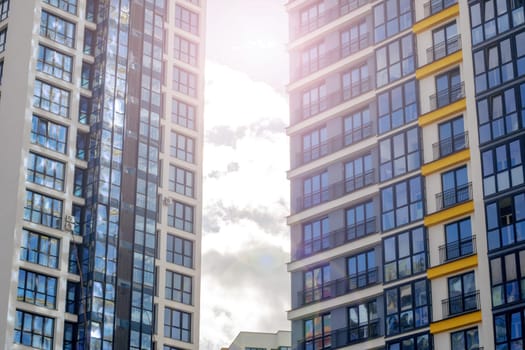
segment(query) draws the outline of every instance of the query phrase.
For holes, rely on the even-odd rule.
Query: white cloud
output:
[[[239,331],[245,330],[274,332],[279,329],[290,329],[285,312],[289,307],[289,278],[285,265],[289,258],[289,239],[285,218],[288,214],[289,188],[285,175],[288,165],[288,143],[284,128],[288,121],[288,108],[286,98],[264,83],[252,81],[247,75],[218,64],[208,61],[206,67],[205,152],[204,171],[205,177],[204,188],[203,263],[201,317],[201,338],[200,345],[202,349],[215,349],[229,345]]]

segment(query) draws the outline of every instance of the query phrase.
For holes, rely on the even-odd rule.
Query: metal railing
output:
[[[454,102],[464,97],[465,96],[464,91],[464,83],[462,82],[453,86],[449,89],[445,89],[438,92],[430,96],[430,111],[433,111],[439,108],[441,108]]]
[[[425,18],[433,15],[457,3],[457,0],[432,0],[424,4],[424,16]]]
[[[472,199],[472,183],[469,183],[462,185],[456,187],[436,194],[436,207],[437,211],[452,207],[461,203],[468,201]]]
[[[480,299],[479,290],[466,294],[457,296],[442,300],[442,305],[443,319],[444,319],[462,314],[471,312],[476,311],[480,309]]]
[[[440,140],[440,141],[432,145],[433,151],[433,159],[434,161],[451,154],[468,148],[469,146],[468,133],[466,130],[465,132],[455,135],[452,137]]]
[[[377,267],[366,270],[363,272],[327,282],[317,287],[297,292],[298,300],[298,307],[300,307],[313,303],[347,294],[352,291],[369,287],[380,282]]]
[[[377,227],[376,217],[373,217],[366,220],[358,222],[356,224],[332,231],[323,236],[306,242],[302,242],[297,246],[293,255],[293,259],[295,260],[310,256],[315,254],[355,240],[368,235],[373,234],[378,232]]]
[[[375,169],[373,169],[368,171],[364,174],[340,181],[325,187],[320,190],[298,197],[296,209],[294,213],[304,210],[337,198],[341,197],[346,194],[374,184],[376,182],[375,177]]]
[[[371,90],[372,88],[372,78],[369,76],[357,82],[352,83],[349,87],[343,87],[342,92],[343,90],[343,95],[342,97],[343,101],[349,100],[351,98],[356,97],[365,93]]]
[[[427,48],[427,64],[431,63],[444,57],[460,50],[461,48],[461,37],[459,34],[450,38],[446,41],[440,42],[429,48]]]
[[[474,234],[473,236],[466,239],[460,240],[443,245],[439,247],[440,265],[446,263],[469,256],[473,255],[477,253],[476,242],[476,238]]]

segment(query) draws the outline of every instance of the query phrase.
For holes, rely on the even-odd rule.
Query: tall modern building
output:
[[[291,164],[288,174],[291,184],[291,214],[288,219],[291,232],[291,309],[287,314],[292,323],[292,349],[364,349],[411,350],[524,349],[525,326],[525,183],[523,162],[525,155],[525,2],[520,0],[291,0],[286,4],[290,27],[291,81],[289,85]]]
[[[2,241],[0,248],[0,347],[4,349],[198,349],[202,192],[203,90],[205,0],[0,0],[0,161],[0,230]]]

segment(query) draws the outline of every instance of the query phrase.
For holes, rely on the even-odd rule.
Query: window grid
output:
[[[345,222],[346,240],[351,241],[377,232],[375,211],[374,208],[374,204],[371,200],[370,202],[359,204],[353,207],[349,208],[345,211]]]
[[[327,103],[327,99],[326,84],[322,83],[320,85],[313,87],[306,91],[302,92],[302,118],[304,119],[309,118],[327,109],[328,107]]]
[[[61,162],[30,152],[27,161],[27,169],[26,180],[33,183],[59,191],[63,191],[64,187],[65,173],[65,164]]]
[[[343,100],[347,100],[360,95],[371,90],[372,86],[371,81],[369,74],[368,63],[366,63],[358,67],[350,70],[350,71],[343,73],[341,78],[342,82],[342,88]]]
[[[479,291],[476,291],[475,276],[473,271],[448,278],[448,299],[443,304],[443,316],[447,317],[460,314],[467,312],[471,312],[479,309]]]
[[[16,310],[16,318],[14,330],[14,342],[18,344],[29,346],[33,348],[47,350],[53,350],[54,318],[39,315],[20,310]]]
[[[191,342],[191,314],[189,313],[166,307],[164,314],[164,336],[173,339],[179,340],[185,342]]]
[[[72,62],[72,57],[61,53],[53,49],[46,47],[42,45],[39,45],[39,49],[38,58],[36,66],[37,70],[45,73],[68,82],[71,81],[71,76],[73,67]]]
[[[521,0],[487,0],[483,1],[471,2],[470,7],[472,45],[477,45],[507,31],[512,27],[516,27],[525,23],[524,4]]]
[[[35,223],[59,229],[61,228],[62,208],[62,201],[45,195],[28,190],[26,190],[26,200],[24,210],[24,219]]]
[[[176,201],[170,205],[168,211],[168,226],[177,228],[177,229],[188,232],[193,233],[194,208],[192,206]]]
[[[414,229],[383,239],[384,263],[384,283],[401,279],[424,272],[427,270],[427,253],[426,242],[427,240],[425,230],[422,226]]]
[[[52,309],[56,308],[57,278],[48,276],[38,273],[22,269],[20,269],[18,279],[17,300],[27,303]]]
[[[377,300],[370,301],[351,306],[348,309],[349,339],[349,343],[352,343],[376,337],[380,335],[379,317],[378,310]]]
[[[487,203],[485,208],[487,228],[488,250],[491,251],[513,245],[517,242],[521,242],[525,241],[525,193],[520,193],[513,196],[505,197],[492,203]]]
[[[166,259],[168,262],[183,266],[190,268],[193,268],[193,242],[170,234],[168,234],[167,239],[167,244]]]
[[[421,333],[412,336],[406,337],[392,341],[387,343],[387,350],[430,350],[434,348],[432,344],[432,338],[429,333]]]
[[[376,83],[378,88],[396,81],[414,72],[415,68],[414,50],[413,45],[414,40],[412,34],[409,34],[376,50],[376,62],[377,66],[376,71]]]
[[[53,113],[63,117],[68,118],[69,114],[69,99],[70,93],[67,91],[39,80],[36,80],[34,84],[33,106]]]
[[[516,308],[501,314],[494,315],[494,329],[495,345],[497,350],[504,349],[519,349],[523,347],[524,340],[523,333],[523,327],[525,324],[525,308]]]
[[[377,106],[378,109],[379,133],[382,134],[394,129],[398,128],[417,120],[418,116],[418,109],[416,87],[416,82],[412,80],[400,85],[378,95]]]
[[[412,1],[408,0],[389,0],[374,7],[374,34],[375,42],[378,43],[390,37],[411,27],[412,25],[413,17],[411,5]]]
[[[379,282],[378,270],[377,268],[375,252],[373,249],[347,258],[347,271],[349,280],[348,285],[349,290],[353,290],[366,287]]]
[[[191,41],[183,38],[175,34],[174,47],[174,57],[179,60],[194,66],[197,66],[198,54],[198,45]]]
[[[176,132],[172,131],[171,134],[170,151],[170,155],[176,158],[190,163],[194,163],[194,155],[195,149],[194,151],[195,144],[193,138],[180,134]]]
[[[176,4],[175,11],[175,25],[176,27],[193,34],[198,35],[199,33],[199,17],[196,13]]]
[[[326,217],[321,219],[310,222],[303,225],[303,255],[308,256],[314,253],[321,251],[330,247],[329,219]]]
[[[346,193],[352,192],[375,183],[374,168],[372,160],[372,155],[368,154],[351,160],[344,164],[345,170],[345,189]]]
[[[483,176],[483,185],[485,197],[492,195],[501,193],[524,183],[524,168],[521,156],[522,144],[521,139],[517,139],[481,153]]]
[[[7,19],[9,10],[10,2],[10,0],[0,0],[0,21]]]
[[[313,318],[304,320],[304,349],[315,350],[326,349],[330,349],[332,345],[332,339],[331,314],[325,314]]]
[[[31,139],[31,143],[36,144],[51,150],[66,154],[67,134],[67,127],[55,123],[40,117],[33,115],[32,120]]]
[[[479,349],[478,328],[476,327],[451,333],[451,350],[460,350]]]
[[[304,272],[303,275],[304,282],[303,289],[303,300],[300,301],[303,302],[303,305],[328,298],[332,296],[332,289],[329,283],[331,281],[330,266],[326,265],[321,267],[317,267]]]
[[[61,9],[74,15],[77,13],[77,0],[44,0],[44,2]]]
[[[188,276],[175,272],[167,270],[166,273],[165,292],[165,296],[167,299],[176,301],[185,304],[192,305],[192,277]]]
[[[196,107],[174,99],[172,101],[172,109],[171,118],[172,122],[187,128],[191,129],[195,129]]]
[[[494,308],[503,307],[520,301],[525,299],[525,250],[520,250],[490,259],[491,292],[492,298],[492,304]]]
[[[440,263],[442,263],[456,259],[465,256],[467,256],[475,252],[475,242],[472,234],[470,217],[468,218],[453,222],[445,225],[445,235],[446,245],[444,250],[440,249]]]
[[[301,71],[300,76],[303,77],[324,67],[328,65],[328,58],[326,54],[325,46],[324,42],[319,42],[305,49],[301,53]]]
[[[300,208],[309,208],[329,200],[328,183],[328,172],[324,171],[323,173],[313,175],[307,178],[303,179],[303,194],[302,203],[300,203]]]
[[[371,121],[369,108],[366,108],[355,112],[345,117],[343,121],[344,137],[344,145],[347,146],[356,143],[373,135],[372,123]]]
[[[0,53],[4,52],[5,50],[7,38],[7,27],[0,31]]]
[[[302,136],[302,164],[306,163],[319,158],[329,153],[329,147],[327,141],[328,141],[327,134],[327,130],[326,126],[324,126],[313,130],[307,133]]]
[[[353,25],[351,27],[344,30],[340,32],[341,48],[341,56],[346,57],[359,51],[369,46],[369,39],[368,26],[365,20],[361,22]]]
[[[416,281],[385,290],[385,303],[386,317],[385,321],[386,335],[390,336],[426,326],[430,323],[429,296],[429,292],[427,279]]]
[[[182,194],[189,197],[194,197],[194,181],[195,177],[193,172],[170,164],[169,169],[168,190],[176,192]]]
[[[59,254],[59,239],[23,229],[22,234],[22,238],[20,252],[20,260],[26,261],[43,266],[55,269],[58,268]]]
[[[381,190],[382,211],[382,226],[383,232],[423,219],[423,201],[422,178],[418,176],[397,183],[390,186],[386,187]]]
[[[380,181],[386,181],[413,171],[419,169],[421,164],[421,147],[418,127],[414,127],[385,139],[379,141],[380,161]]]
[[[467,136],[465,132],[463,116],[461,116],[445,122],[438,125],[439,141],[436,148],[434,146],[434,159],[438,159],[440,158],[464,149],[467,147]]]
[[[74,47],[75,33],[75,24],[72,23],[45,11],[42,11],[40,27],[40,35],[48,38],[60,44],[62,44],[72,48]]]
[[[173,72],[173,89],[177,91],[192,97],[197,97],[196,87],[197,89],[197,76],[194,74],[186,71],[177,67],[174,67]]]

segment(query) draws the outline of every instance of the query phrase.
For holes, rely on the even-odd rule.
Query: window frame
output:
[[[191,276],[185,275],[178,272],[166,269],[165,280],[165,289],[164,294],[166,299],[176,301],[182,303],[182,304],[193,305],[193,280]],[[179,282],[176,281],[178,278]]]
[[[34,86],[32,98],[32,106],[47,111],[59,116],[67,119],[69,118],[70,100],[71,92],[38,79],[34,80]]]
[[[180,160],[190,163],[194,163],[196,154],[195,153],[195,141],[193,138],[172,130],[170,134],[170,156],[174,157]]]
[[[184,69],[174,66],[173,68],[172,81],[173,89],[176,91],[194,98],[197,97],[198,79],[197,75]]]
[[[379,4],[373,8],[374,30],[374,42],[377,44],[391,37],[412,27],[414,14],[413,15],[414,10],[412,7],[412,1],[402,0],[391,0],[389,1],[395,5],[395,9],[389,9],[386,2]],[[407,1],[402,5],[406,6],[408,3],[408,9],[402,7],[401,1]],[[390,29],[388,25],[392,25]]]
[[[375,53],[376,63],[376,84],[377,88],[389,85],[415,72],[415,46],[413,34],[408,34],[385,45],[376,49]]]
[[[418,120],[418,88],[416,80],[410,80],[378,94],[377,99],[377,108],[378,134],[383,134],[399,128]]]
[[[352,291],[353,290],[365,288],[380,282],[378,271],[378,263],[375,249],[371,249],[348,257],[346,259],[346,267],[348,279],[348,290]]]
[[[17,293],[17,301],[53,310],[56,310],[57,304],[58,278],[50,276],[44,274],[21,268],[20,267],[18,276]]]
[[[172,201],[169,206],[168,211],[167,225],[185,232],[194,233],[195,208],[188,204],[178,201]]]
[[[71,48],[75,48],[75,37],[76,27],[75,23],[73,23],[45,10],[42,10],[40,25],[40,30],[39,32],[42,37],[48,38],[56,43],[64,45]],[[54,30],[54,28],[63,28],[63,30]]]
[[[346,241],[352,241],[378,232],[376,220],[375,204],[373,200],[360,203],[346,209],[345,210],[345,231]],[[361,218],[362,216],[362,220],[355,220]],[[363,227],[362,231],[359,227]]]
[[[177,99],[173,98],[172,102],[171,121],[179,125],[192,130],[196,130],[196,113],[197,107],[193,105],[181,101]]]
[[[175,26],[180,29],[184,31],[192,34],[198,36],[199,34],[199,15],[196,13],[184,7],[177,4],[175,7]]]
[[[379,178],[380,182],[385,182],[417,170],[421,168],[422,148],[422,144],[420,134],[420,130],[418,126],[414,126],[403,130],[379,141]]]
[[[34,152],[29,152],[27,159],[26,172],[26,181],[58,191],[64,192],[65,182],[65,176],[66,164],[63,162],[49,158]]]
[[[383,263],[384,283],[393,282],[426,272],[429,266],[428,261],[427,232],[423,225],[418,227],[383,238]],[[394,248],[391,254],[389,248]]]
[[[424,195],[424,187],[422,183],[423,178],[420,176],[416,176],[398,182],[381,189],[381,212],[382,230],[387,231],[404,226],[423,219],[425,210]],[[406,184],[406,201],[404,200],[399,207],[399,195],[397,187],[403,184]],[[405,207],[407,219],[406,222],[397,216],[403,213],[399,211]],[[386,197],[391,190],[390,201]],[[390,220],[392,225],[386,225]],[[404,190],[401,189],[401,195]],[[393,205],[395,201],[397,205]]]
[[[63,201],[59,199],[34,191],[26,189],[25,203],[24,208],[24,220],[45,226],[57,229],[61,229],[63,206]],[[42,204],[42,201],[52,201],[48,204]],[[39,199],[35,199],[35,196],[40,197]],[[45,210],[47,206],[49,210]],[[36,205],[40,202],[39,206]]]
[[[450,333],[451,350],[466,350],[479,348],[479,343],[478,326],[471,328],[462,330]],[[460,343],[455,342],[456,338]],[[474,332],[476,332],[471,335],[468,334]],[[476,338],[474,343],[473,338]]]
[[[170,339],[181,340],[179,341],[190,343],[192,340],[192,314],[187,312],[168,307],[164,307],[164,336]]]
[[[30,346],[39,349],[49,350],[53,349],[54,331],[55,325],[54,327],[55,320],[54,318],[40,315],[26,311],[17,309],[14,327],[14,343]],[[32,327],[28,330],[26,326]],[[28,339],[28,343],[24,341]]]
[[[60,256],[60,239],[23,228],[21,241],[20,252],[19,256],[20,260],[39,265],[53,269],[58,269]]]
[[[166,260],[167,262],[186,267],[192,269],[194,268],[194,242],[190,240],[169,233],[167,234],[166,255]]]

